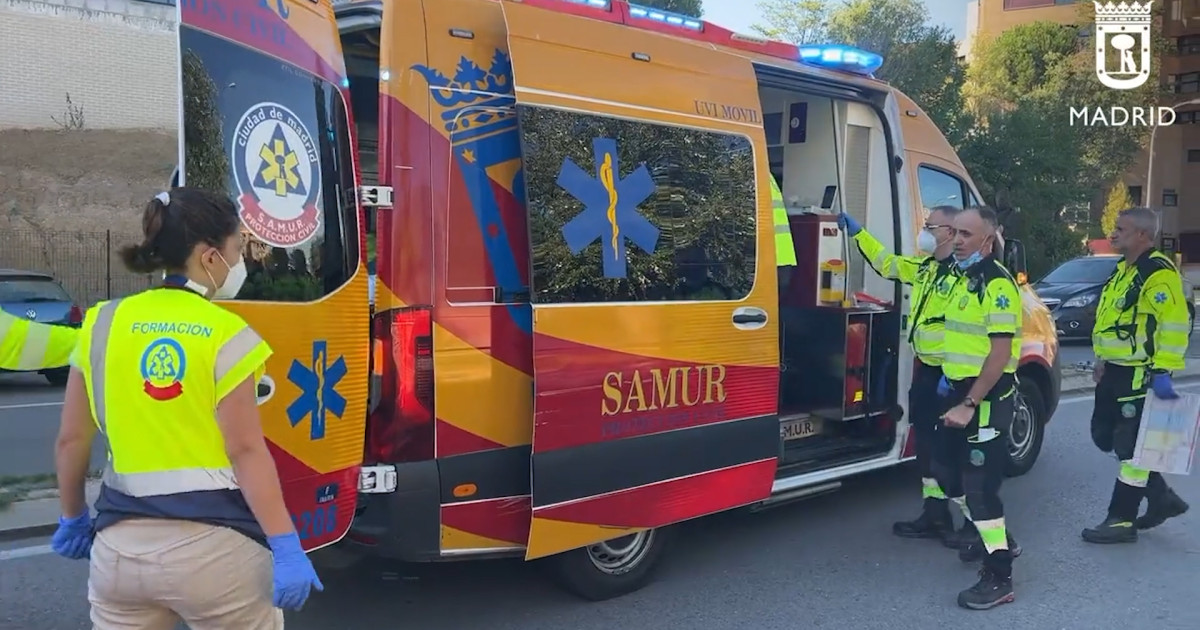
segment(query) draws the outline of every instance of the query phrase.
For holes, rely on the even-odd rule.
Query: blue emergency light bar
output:
[[[881,55],[843,45],[808,45],[799,47],[800,61],[815,66],[867,76],[871,75],[881,67],[884,61]]]
[[[632,17],[657,21],[698,31],[703,31],[704,27],[703,22],[694,18],[680,14],[642,6],[631,3],[629,5],[629,12]]]

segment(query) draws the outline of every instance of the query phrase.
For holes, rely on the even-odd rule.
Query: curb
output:
[[[50,537],[57,529],[58,523],[51,523],[53,524],[28,526],[10,529],[0,529],[0,543],[5,543],[34,538]]]

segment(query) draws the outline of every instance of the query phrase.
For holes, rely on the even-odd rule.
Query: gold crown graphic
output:
[[[514,127],[517,121],[513,106],[515,102],[513,95],[511,60],[502,50],[496,50],[487,68],[463,55],[451,77],[434,68],[417,64],[412,68],[423,76],[429,84],[433,100],[444,109],[441,116],[445,129],[450,132],[453,144],[470,141],[505,128]]]
[[[1103,5],[1093,0],[1097,23],[1147,23],[1151,21],[1153,0],[1149,0],[1143,4],[1136,1],[1129,3],[1123,1],[1115,5],[1111,0]]]

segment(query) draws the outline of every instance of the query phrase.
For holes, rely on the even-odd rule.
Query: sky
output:
[[[703,0],[704,19],[737,32],[751,33],[751,25],[762,20],[761,13],[757,10],[757,0]],[[957,40],[962,40],[965,32],[967,0],[922,0],[928,8],[932,23],[949,27],[953,32]]]

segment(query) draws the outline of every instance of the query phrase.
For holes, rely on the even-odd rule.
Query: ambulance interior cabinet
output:
[[[809,413],[833,420],[853,420],[893,410],[890,401],[897,401],[896,379],[900,320],[896,311],[831,308],[783,308],[781,315],[781,361],[780,414]]]

